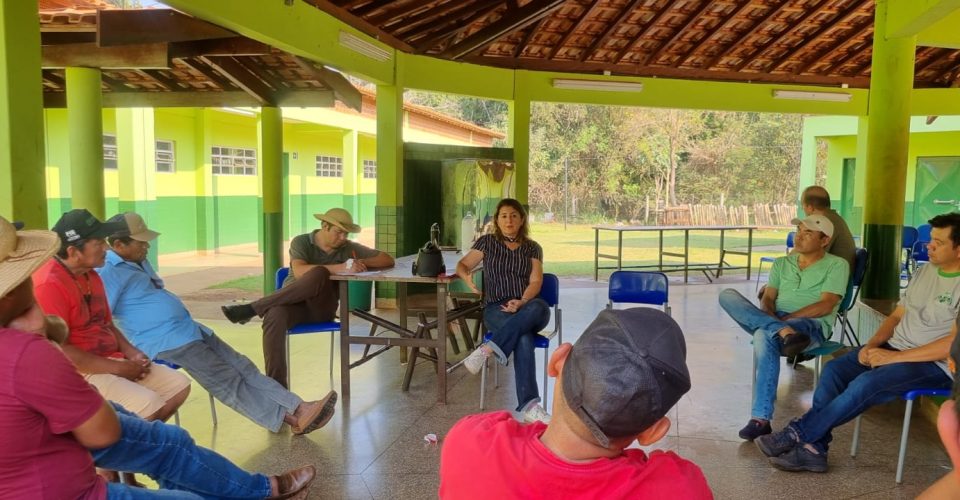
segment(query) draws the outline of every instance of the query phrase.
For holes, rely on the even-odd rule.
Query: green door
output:
[[[925,223],[935,215],[958,210],[960,199],[960,157],[920,157],[917,161],[913,216],[911,225],[916,226]]]

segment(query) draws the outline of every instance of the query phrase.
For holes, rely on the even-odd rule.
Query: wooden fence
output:
[[[658,214],[656,223],[660,225],[743,225],[772,226],[789,226],[791,221],[796,215],[796,209],[795,205],[779,204],[756,204],[752,206],[731,206],[695,204],[685,204],[674,207],[668,207]]]

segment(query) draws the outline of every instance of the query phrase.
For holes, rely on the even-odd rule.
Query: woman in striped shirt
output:
[[[481,236],[466,255],[458,262],[457,273],[474,292],[480,293],[472,279],[473,270],[482,262],[485,294],[484,323],[493,337],[467,357],[463,364],[473,374],[479,373],[487,357],[492,355],[504,366],[513,353],[518,403],[517,411],[521,413],[525,422],[541,421],[548,423],[550,418],[541,405],[536,379],[536,364],[534,352],[534,339],[549,321],[550,313],[548,304],[539,297],[543,274],[542,266],[543,254],[541,246],[528,237],[527,216],[518,200],[508,198],[500,201],[497,206],[494,219],[494,234]]]

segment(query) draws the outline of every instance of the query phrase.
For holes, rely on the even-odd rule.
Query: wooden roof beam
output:
[[[166,89],[170,91],[178,91],[182,89],[177,80],[164,75],[158,70],[137,70],[138,73],[145,76],[159,84]]]
[[[873,36],[872,29],[873,24],[871,23],[870,32],[864,39],[862,43],[855,46],[851,46],[844,55],[832,61],[827,67],[820,70],[820,74],[827,75],[831,74],[835,69],[840,67],[856,56],[871,48]]]
[[[704,4],[696,11],[688,16],[687,21],[681,25],[667,41],[660,44],[652,54],[643,56],[640,64],[645,64],[648,62],[655,64],[658,59],[666,48],[672,44],[685,34],[686,30],[707,11],[716,4],[718,0],[710,0]],[[654,18],[641,35],[634,39],[637,40],[647,33],[659,20],[659,18]],[[620,62],[619,58],[616,62]]]
[[[332,89],[336,97],[347,106],[359,112],[362,112],[362,96],[358,90],[341,74],[330,70],[321,66],[319,67],[307,60],[297,56],[293,57],[299,67],[328,88]]]
[[[799,43],[791,48],[785,53],[779,56],[781,60],[777,64],[768,70],[775,71],[788,62],[795,55],[809,46],[838,25],[844,23],[857,16],[867,17],[869,23],[873,22],[873,16],[864,16],[860,11],[861,7],[874,0],[858,0],[845,15],[841,15],[839,11],[836,16],[830,21],[823,24],[812,33],[804,35],[803,40]]]
[[[708,69],[715,65],[735,50],[740,47],[743,42],[753,35],[770,20],[783,11],[793,0],[781,0],[781,3],[775,8],[771,6],[765,14],[755,21],[752,27],[734,40],[723,50],[708,60],[701,68]]]
[[[394,32],[399,36],[409,32],[422,25],[427,24],[425,28],[417,30],[404,38],[408,40],[456,22],[457,19],[469,13],[487,10],[491,5],[496,6],[500,5],[500,0],[483,0],[473,3],[452,1],[436,9],[432,9],[407,19],[402,26],[398,27]],[[446,18],[438,24],[428,24],[442,16]]]
[[[600,0],[592,0],[592,2],[584,11],[580,18],[576,20],[553,48],[552,48],[547,56],[547,59],[552,59],[563,46],[574,36],[576,32],[583,24],[586,20],[590,18],[600,4]],[[524,45],[529,41],[526,39]],[[522,47],[521,50],[517,55],[522,52]],[[539,22],[536,26],[539,27]]]
[[[866,57],[864,61],[859,64],[852,70],[851,75],[856,77],[860,75],[863,71],[872,65],[872,38],[871,40],[871,44],[864,48],[858,55],[862,55],[869,52],[869,57]]]
[[[726,26],[732,19],[737,18],[745,11],[749,8],[755,8],[755,5],[748,1],[738,7],[734,8],[726,15],[722,17],[713,30],[696,43],[692,43],[690,47],[671,65],[674,67],[678,67],[684,63],[690,56],[694,54],[707,43],[723,31]]]
[[[869,17],[861,26],[851,29],[847,36],[843,38],[838,37],[833,43],[829,45],[820,52],[809,58],[805,64],[798,65],[793,71],[793,74],[800,74],[805,72],[820,62],[823,56],[833,52],[853,41],[857,40],[867,32],[872,30],[874,25],[873,18]],[[833,68],[833,63],[825,69],[827,71]]]
[[[954,53],[954,49],[942,49],[944,48],[938,50],[939,54],[936,56],[932,57],[922,65],[917,67],[915,70],[915,75],[930,68],[950,58]],[[943,73],[938,76],[943,76]]]
[[[328,0],[309,0],[315,7],[335,18],[340,21],[353,27],[371,37],[391,46],[396,49],[408,52],[414,52],[414,47],[390,33],[349,12],[352,3],[348,4],[343,7],[337,5]]]
[[[263,105],[246,91],[195,91],[159,92],[137,91],[103,92],[102,97],[103,108],[160,107],[182,107],[205,108],[234,107],[255,107]],[[332,107],[334,103],[334,94],[331,90],[289,91],[278,98],[276,105],[292,107]],[[44,108],[66,108],[66,92],[43,92]]]
[[[170,43],[170,58],[178,58],[204,56],[259,56],[271,54],[270,46],[261,42],[244,37],[236,37],[188,42]]]
[[[166,43],[157,43],[116,47],[98,47],[90,42],[81,44],[51,45],[41,47],[43,68],[62,68],[70,66],[75,66],[110,69],[115,68],[149,68],[164,69],[170,67],[169,47]]]
[[[229,90],[236,87],[230,82],[222,78],[222,77],[218,72],[214,70],[201,60],[195,59],[184,58],[180,59],[180,63],[199,73],[216,86],[223,90]]]
[[[960,76],[960,68],[958,68],[956,58],[953,65],[948,66],[937,74],[930,82],[935,82],[940,79],[946,76],[949,76],[952,72],[957,71]],[[952,49],[950,53],[943,57],[945,59],[950,56],[954,56],[958,53]],[[951,78],[948,78],[948,83],[952,83],[950,82]]]
[[[97,44],[102,47],[136,44],[189,41],[236,37],[236,33],[216,25],[181,13],[171,9],[139,9],[133,10],[107,9],[97,11]]]
[[[445,8],[448,10],[462,6],[464,2],[449,2],[443,5],[436,5],[437,0],[430,0],[419,5],[411,7],[402,5],[389,9],[378,15],[371,16],[368,20],[373,25],[386,28],[400,20],[405,20],[411,17],[430,13]]]
[[[513,57],[516,58],[520,57],[526,47],[529,43],[533,36],[543,23],[544,19],[541,19],[527,29],[519,43],[514,47]],[[549,58],[552,58],[552,52]]]
[[[231,57],[211,57],[203,56],[198,58],[215,70],[232,83],[249,94],[261,105],[271,106],[275,105],[275,91],[267,86],[260,78],[252,73],[243,65],[238,60]]]
[[[580,54],[579,62],[584,62],[591,56],[603,45],[615,30],[633,11],[643,0],[633,0],[628,4],[626,4],[616,18],[609,23],[603,31],[586,50]]]
[[[403,7],[409,7],[409,5],[403,6],[403,4],[409,4],[409,0],[406,1],[402,0],[374,0],[362,6],[352,9],[351,13],[358,18],[363,17],[382,9],[391,4],[400,5]],[[378,25],[375,22],[371,24]]]
[[[82,43],[96,43],[96,31],[82,31],[78,30],[72,31],[48,31],[41,29],[41,45],[52,45]]]
[[[561,6],[565,0],[532,0],[524,6],[514,11],[509,11],[497,21],[485,27],[444,51],[443,56],[455,60],[482,49],[502,36],[512,31],[520,29],[545,17]]]
[[[500,0],[493,0],[488,3],[486,8],[477,11],[466,18],[461,20],[453,20],[454,27],[445,31],[439,31],[432,34],[427,38],[422,40],[417,41],[417,48],[416,53],[421,54],[425,53],[437,44],[452,39],[477,21],[486,17],[500,7]]]
[[[732,68],[735,71],[739,71],[764,54],[767,50],[784,36],[789,34],[805,23],[816,14],[822,12],[828,6],[829,2],[817,0],[813,3],[811,8],[805,12],[785,29],[779,33],[771,34],[768,40],[755,49],[750,56],[742,58],[740,62]]]

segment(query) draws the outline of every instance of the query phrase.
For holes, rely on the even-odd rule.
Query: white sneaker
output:
[[[471,374],[475,375],[479,373],[489,355],[487,351],[481,347],[479,347],[474,351],[465,359],[463,363],[466,368]]]
[[[522,413],[522,419],[524,423],[532,423],[538,421],[542,422],[545,424],[549,424],[551,417],[541,405],[535,403]]]

